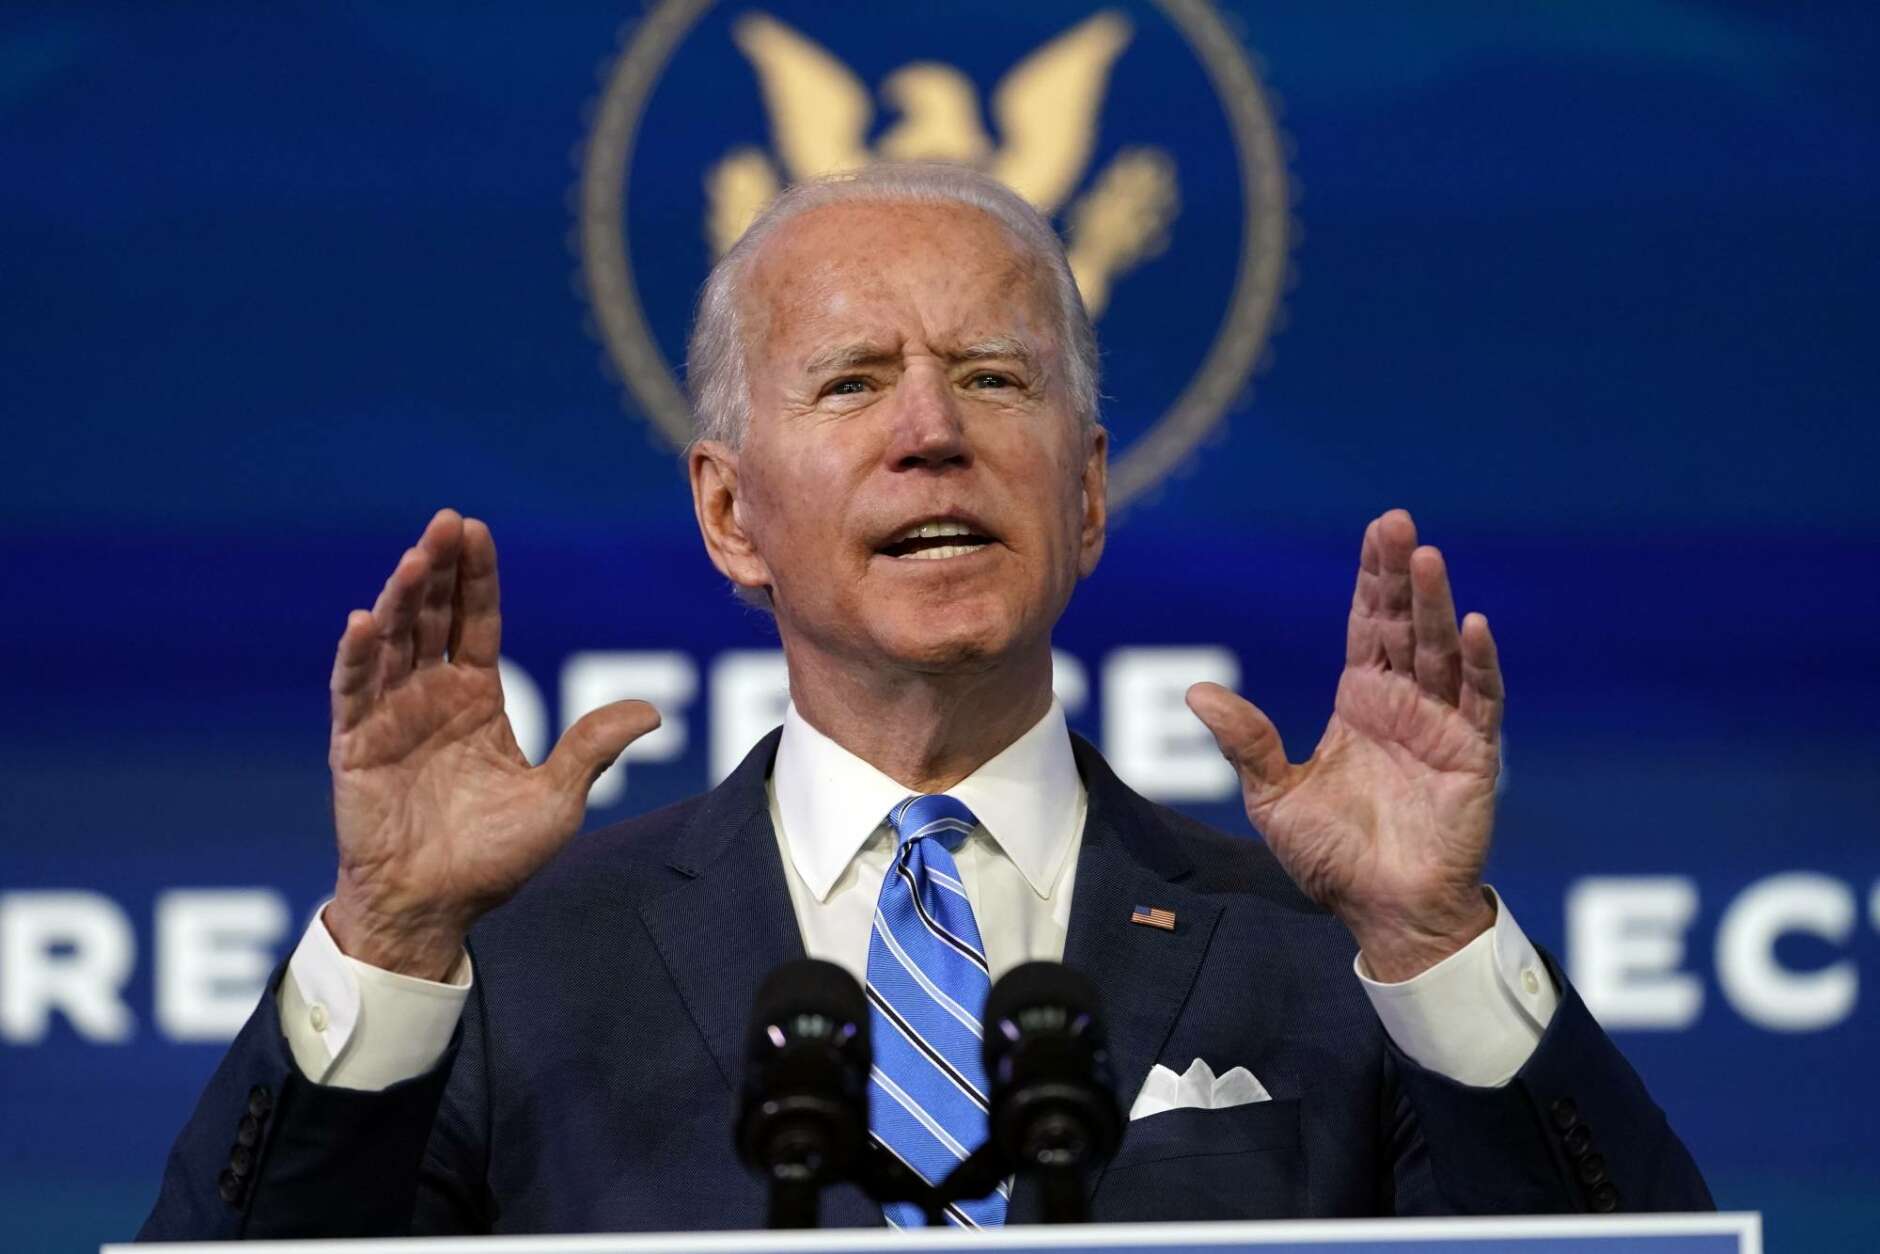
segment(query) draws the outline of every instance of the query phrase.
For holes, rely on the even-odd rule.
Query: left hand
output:
[[[1330,721],[1311,759],[1292,765],[1273,724],[1256,706],[1215,684],[1196,684],[1186,698],[1239,774],[1248,816],[1301,890],[1340,917],[1356,938],[1374,978],[1393,982],[1410,978],[1458,950],[1493,924],[1495,914],[1480,881],[1492,831],[1504,691],[1494,642],[1484,615],[1471,613],[1458,626],[1443,557],[1435,547],[1417,545],[1415,525],[1408,512],[1393,509],[1367,527],[1348,630],[1347,656]]]

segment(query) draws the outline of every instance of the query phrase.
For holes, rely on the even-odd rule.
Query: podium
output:
[[[1565,1216],[1196,1223],[1098,1224],[1049,1227],[1024,1226],[977,1232],[949,1228],[896,1232],[877,1229],[720,1233],[421,1238],[263,1243],[268,1254],[810,1254],[813,1250],[851,1254],[897,1254],[903,1252],[1000,1250],[1008,1254],[1066,1254],[1076,1251],[1128,1254],[1191,1251],[1204,1254],[1500,1254],[1504,1251],[1530,1251],[1534,1254],[1762,1254],[1761,1217],[1756,1213],[1631,1216]],[[227,1254],[227,1243],[180,1243],[155,1246],[105,1245],[100,1254],[137,1254],[154,1249],[176,1254]]]

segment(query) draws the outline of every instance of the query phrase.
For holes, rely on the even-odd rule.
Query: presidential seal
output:
[[[885,160],[937,160],[975,165],[1009,184],[1055,222],[1103,347],[1103,420],[1113,434],[1111,500],[1121,506],[1157,483],[1188,456],[1241,394],[1268,338],[1285,276],[1289,245],[1289,194],[1279,132],[1247,52],[1206,0],[1104,5],[967,0],[945,6],[833,4],[802,0],[663,0],[627,32],[606,77],[583,152],[577,207],[581,276],[598,334],[635,410],[676,448],[692,439],[692,417],[677,374],[692,303],[708,268],[788,182]]]

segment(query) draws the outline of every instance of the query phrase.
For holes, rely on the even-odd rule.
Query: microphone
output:
[[[767,976],[756,997],[747,1038],[745,1074],[735,1135],[740,1160],[770,1183],[770,1228],[806,1228],[816,1226],[820,1188],[854,1174],[868,1134],[867,1079],[872,1063],[867,1005],[862,989],[848,972],[833,963],[805,958],[781,965]]]
[[[1041,1187],[1045,1222],[1080,1222],[1089,1218],[1083,1185],[1089,1171],[1114,1154],[1121,1141],[1122,1117],[1114,1090],[1095,986],[1082,975],[1058,963],[1032,962],[1012,969],[990,990],[982,1015],[984,1060],[990,1085],[988,1143],[962,1163],[940,1188],[946,1200],[987,1195],[1007,1173],[1035,1176]]]
[[[1122,1122],[1100,1019],[1097,989],[1086,977],[1059,963],[1031,962],[1010,970],[989,993],[984,1014],[984,1056],[991,1089],[989,1136],[1018,1173],[1037,1173],[1042,1184],[1045,1222],[1074,1222],[1088,1218],[1082,1182],[1090,1169],[1114,1154],[1121,1141]]]

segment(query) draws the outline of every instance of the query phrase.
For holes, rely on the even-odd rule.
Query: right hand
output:
[[[659,713],[644,701],[622,701],[592,711],[568,728],[545,763],[532,768],[518,746],[504,711],[498,664],[501,627],[495,546],[485,524],[442,509],[394,568],[372,610],[353,610],[338,645],[331,683],[331,765],[339,860],[335,899],[325,912],[326,925],[343,952],[375,967],[442,981],[458,962],[464,937],[477,918],[510,897],[577,832],[590,786],[630,743],[659,725]]]

